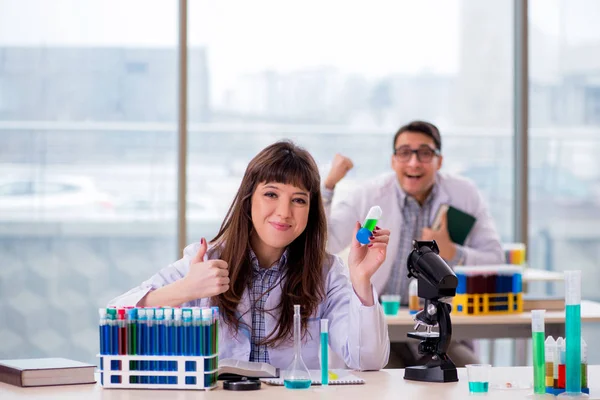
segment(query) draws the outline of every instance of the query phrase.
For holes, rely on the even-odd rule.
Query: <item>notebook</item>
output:
[[[253,378],[275,378],[279,377],[279,369],[267,363],[242,361],[233,359],[223,359],[219,361],[218,373],[220,380],[225,379],[230,379],[238,376]]]
[[[40,359],[28,359],[0,360],[0,382],[4,382],[10,384],[22,387],[94,383],[96,382],[94,377],[95,365],[80,362],[62,358],[42,358]]]
[[[362,379],[352,374],[349,370],[340,369],[330,370],[338,377],[335,379],[329,379],[329,385],[346,385],[363,384],[366,382]],[[309,370],[311,377],[311,385],[321,385],[321,370]],[[283,386],[284,384],[283,378],[262,378],[261,381],[270,385]],[[331,372],[330,375],[331,378]]]
[[[476,222],[476,218],[469,214],[448,204],[442,204],[439,208],[431,228],[435,230],[439,229],[442,217],[446,211],[447,213],[447,220],[449,236],[453,242],[460,245],[464,245],[467,237]]]

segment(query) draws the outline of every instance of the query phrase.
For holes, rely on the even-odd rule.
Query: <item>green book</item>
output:
[[[465,242],[468,235],[472,229],[476,221],[475,217],[461,210],[446,204],[442,204],[438,210],[433,224],[431,229],[438,230],[441,223],[442,216],[447,212],[447,220],[449,235],[453,242],[460,245],[464,245]]]

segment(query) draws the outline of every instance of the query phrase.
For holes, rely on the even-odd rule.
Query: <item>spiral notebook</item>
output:
[[[365,384],[365,381],[363,379],[351,374],[349,370],[340,369],[330,370],[330,374],[329,385],[344,385]],[[321,370],[309,370],[311,377],[311,385],[321,385]],[[264,378],[260,380],[266,384],[278,386],[283,386],[284,384],[283,378]],[[337,375],[336,379],[331,379],[332,372],[334,376]]]

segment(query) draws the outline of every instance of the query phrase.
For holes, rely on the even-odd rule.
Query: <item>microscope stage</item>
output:
[[[414,331],[416,332],[411,332],[407,333],[407,336],[411,338],[418,339],[439,338],[439,332],[424,332]]]

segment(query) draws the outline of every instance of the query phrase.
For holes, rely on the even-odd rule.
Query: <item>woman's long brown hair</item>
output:
[[[251,216],[251,198],[258,184],[273,182],[292,185],[308,191],[310,196],[308,221],[305,231],[288,246],[287,262],[282,271],[285,276],[282,282],[282,291],[281,302],[275,309],[265,311],[279,313],[279,319],[274,331],[269,333],[263,344],[274,345],[287,340],[292,336],[293,326],[293,304],[301,304],[302,328],[303,336],[307,333],[307,320],[313,314],[324,297],[323,265],[325,261],[326,251],[327,224],[320,189],[320,178],[317,166],[311,155],[305,150],[288,141],[281,141],[267,147],[251,160],[247,167],[239,189],[217,235],[212,241],[221,252],[219,258],[228,263],[231,284],[229,290],[211,299],[213,304],[219,307],[220,312],[230,329],[237,332],[242,322],[236,312],[244,291],[248,289],[252,273],[252,266],[250,256],[250,238],[253,227]]]

